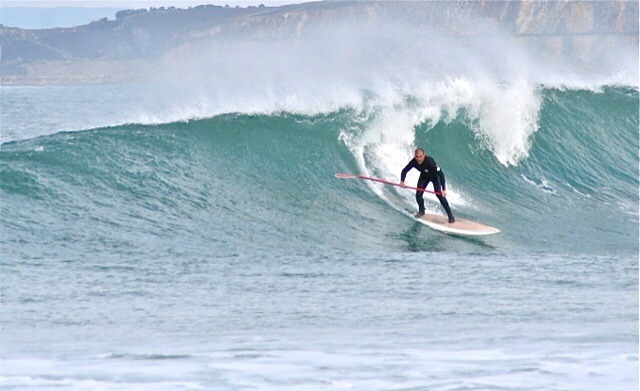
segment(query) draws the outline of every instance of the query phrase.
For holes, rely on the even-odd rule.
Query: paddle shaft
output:
[[[399,183],[397,183],[377,178],[364,176],[365,175],[355,175],[351,176],[346,176],[342,178],[357,178],[386,184],[390,185],[404,188],[414,190],[421,191],[429,193],[438,195],[442,193],[437,191],[432,191],[422,188],[407,186],[405,185],[404,187]]]

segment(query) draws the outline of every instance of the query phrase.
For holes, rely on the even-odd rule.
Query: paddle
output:
[[[336,178],[345,179],[360,179],[372,181],[386,184],[401,187],[403,186],[399,183],[397,183],[377,178],[364,176],[365,175],[352,174],[348,174],[338,173],[334,175]],[[404,186],[404,188],[408,189],[421,191],[434,194],[440,194],[440,192],[432,191],[421,188],[414,187],[408,186]]]

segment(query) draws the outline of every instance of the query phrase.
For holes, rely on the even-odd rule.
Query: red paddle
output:
[[[395,186],[402,187],[399,182],[397,183],[385,180],[372,177],[368,177],[363,175],[354,174],[350,174],[336,173],[335,177],[343,179],[357,179],[355,178],[362,179],[382,183]],[[409,186],[405,186],[404,188],[414,190],[423,191],[428,193],[437,194],[441,194],[440,192],[432,191],[421,188],[413,187]]]

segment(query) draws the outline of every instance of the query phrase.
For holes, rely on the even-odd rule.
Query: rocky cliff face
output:
[[[584,64],[618,42],[625,42],[638,52],[638,1],[510,1],[358,2],[328,1],[276,7],[260,7],[238,8],[202,6],[185,10],[170,8],[118,12],[116,20],[100,20],[87,25],[74,28],[39,30],[25,30],[0,26],[0,74],[3,84],[39,82],[48,78],[72,80],[76,75],[79,82],[87,81],[88,74],[95,79],[127,79],[128,75],[139,74],[144,67],[140,65],[206,42],[245,40],[304,39],[310,36],[318,37],[318,32],[329,31],[348,26],[363,34],[379,32],[382,26],[410,26],[415,35],[410,39],[428,39],[429,34],[441,34],[462,39],[481,39],[496,34],[507,35],[548,56],[573,57]]]
[[[469,28],[469,21],[481,20],[486,24],[515,35],[616,34],[638,35],[638,3],[633,1],[493,1],[440,1],[418,2],[405,1],[393,2],[324,2],[285,7],[238,20],[234,23],[223,26],[215,26],[214,30],[217,34],[223,31],[262,36],[288,36],[303,35],[306,30],[338,23],[351,23],[355,20],[369,27],[383,21],[399,21],[405,24],[431,26],[452,35],[474,35],[482,33]]]

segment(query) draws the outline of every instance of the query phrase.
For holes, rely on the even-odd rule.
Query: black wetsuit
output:
[[[407,174],[413,167],[419,171],[420,171],[420,176],[416,187],[425,189],[430,182],[433,182],[434,191],[438,192],[436,195],[447,214],[451,222],[454,218],[446,198],[442,196],[439,192],[446,189],[445,177],[443,172],[432,157],[426,155],[422,164],[418,164],[415,158],[410,161],[402,171],[401,176],[401,181],[404,182]],[[425,192],[420,191],[416,191],[416,198],[419,208],[419,212],[424,213],[425,210],[423,194]]]

